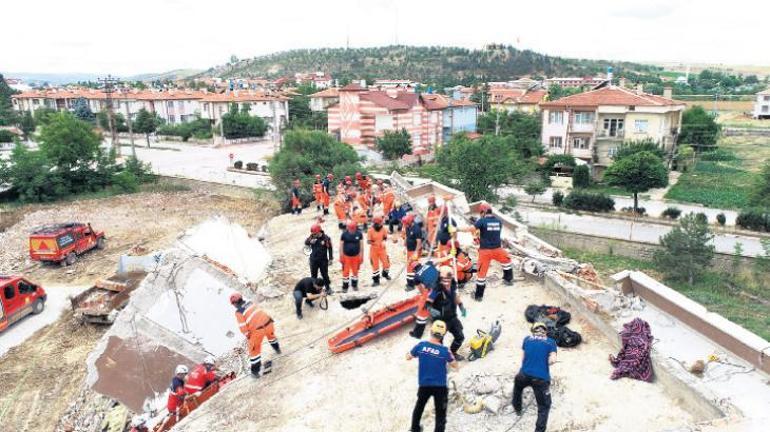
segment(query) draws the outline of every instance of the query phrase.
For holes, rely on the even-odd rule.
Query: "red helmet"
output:
[[[230,303],[234,305],[242,301],[243,299],[241,294],[237,292],[230,295]]]
[[[312,234],[316,234],[321,232],[322,229],[320,224],[315,224],[311,226],[310,230]]]
[[[382,224],[383,222],[383,217],[379,215],[377,215],[373,217],[372,222],[375,224]]]
[[[346,175],[344,179],[345,179],[346,182],[350,182],[351,181],[351,177]]]
[[[331,180],[335,179],[334,178],[334,175],[332,173],[328,173],[330,174],[327,174],[327,178]]]
[[[362,175],[361,172],[356,172],[355,175],[356,178],[361,178]]]
[[[349,221],[347,224],[347,230],[350,232],[355,232],[357,228],[357,226],[356,222],[352,221]]]
[[[478,208],[479,213],[485,214],[491,212],[492,209],[490,205],[486,203],[481,203]]]
[[[402,218],[402,224],[406,225],[407,226],[412,224],[415,218],[414,214],[410,213],[411,214],[408,214]]]
[[[429,195],[427,199],[429,203],[434,204],[436,202],[436,198],[435,195]]]

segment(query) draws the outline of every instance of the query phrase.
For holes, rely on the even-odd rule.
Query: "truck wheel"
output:
[[[33,306],[32,313],[35,314],[40,314],[44,309],[44,303],[42,299],[37,299],[34,304]]]
[[[75,264],[77,260],[77,255],[73,252],[72,252],[68,254],[65,259],[66,261],[66,265],[68,265],[70,266]]]
[[[107,246],[103,237],[102,237],[98,239],[96,245],[97,249],[102,250]]]

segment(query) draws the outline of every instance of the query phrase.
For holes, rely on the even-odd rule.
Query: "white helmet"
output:
[[[175,374],[187,374],[189,371],[188,367],[184,365],[178,365],[175,370]]]
[[[216,360],[215,359],[212,355],[209,355],[205,357],[203,361],[203,364],[214,365]]]
[[[131,427],[138,427],[145,426],[147,421],[147,420],[144,415],[136,415],[138,416],[134,416],[131,422]]]

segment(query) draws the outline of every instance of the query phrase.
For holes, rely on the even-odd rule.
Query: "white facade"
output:
[[[764,91],[757,94],[754,106],[753,117],[757,119],[764,118],[770,118],[770,89]]]

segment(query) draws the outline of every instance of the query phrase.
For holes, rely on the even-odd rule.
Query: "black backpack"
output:
[[[548,336],[556,341],[557,346],[567,348],[576,346],[582,342],[582,336],[577,332],[572,330],[565,326],[554,327],[551,331],[549,328]]]

